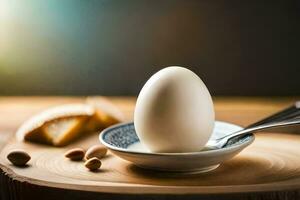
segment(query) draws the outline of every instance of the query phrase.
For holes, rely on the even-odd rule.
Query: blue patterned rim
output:
[[[117,151],[128,152],[136,153],[149,154],[154,155],[152,154],[165,155],[170,155],[181,154],[179,155],[188,154],[198,154],[202,152],[207,152],[205,153],[220,151],[227,149],[235,148],[241,145],[243,145],[247,146],[253,142],[254,140],[254,135],[252,134],[246,136],[233,141],[221,149],[216,149],[204,151],[197,152],[179,153],[158,153],[138,152],[127,150],[128,146],[140,141],[137,135],[135,130],[134,123],[132,122],[129,123],[123,123],[112,126],[104,130],[100,133],[99,138],[102,144],[112,149]]]

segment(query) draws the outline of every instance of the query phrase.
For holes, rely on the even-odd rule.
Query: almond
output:
[[[91,147],[86,151],[85,158],[88,159],[95,157],[99,159],[103,158],[103,156],[104,158],[107,152],[107,150],[104,146],[100,145],[95,145]]]
[[[79,161],[83,159],[84,158],[84,154],[85,154],[84,150],[80,148],[76,148],[68,150],[65,154],[65,157],[69,158],[71,160],[75,161]]]
[[[88,159],[85,163],[85,167],[92,171],[99,169],[102,163],[101,162],[98,158],[95,157],[93,158]]]
[[[17,166],[25,166],[27,163],[31,158],[29,154],[23,150],[19,149],[15,149],[17,150],[13,150],[7,155],[7,159],[13,164]]]

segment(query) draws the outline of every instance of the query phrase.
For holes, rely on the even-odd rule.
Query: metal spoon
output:
[[[300,117],[300,101],[297,101],[292,105],[271,115],[252,124],[244,128],[249,128],[255,126],[268,123],[278,121],[276,122],[286,120],[298,117]],[[300,134],[300,126],[290,126],[286,127],[280,127],[273,130],[273,129],[270,131],[276,131],[284,133],[293,133]],[[268,130],[265,131],[268,132]]]
[[[254,123],[246,127],[247,128],[254,126],[255,126],[271,122],[280,121],[286,120],[298,117],[300,117],[300,101],[297,101],[292,105],[269,116]]]
[[[252,126],[230,134],[220,138],[218,138],[214,140],[210,140],[207,146],[210,149],[218,149],[223,147],[226,146],[229,141],[235,138],[239,138],[246,135],[264,130],[271,129],[279,127],[283,127],[296,125],[300,125],[300,118],[293,118],[293,119],[281,121],[272,122],[259,125],[255,126]]]

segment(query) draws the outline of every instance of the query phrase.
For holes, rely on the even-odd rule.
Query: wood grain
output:
[[[300,135],[274,133],[258,134],[254,143],[237,156],[224,164],[214,171],[204,174],[189,174],[181,175],[169,173],[163,173],[141,169],[110,154],[102,160],[103,165],[100,171],[90,172],[84,167],[83,162],[72,162],[62,156],[66,150],[75,147],[87,148],[92,145],[98,143],[98,134],[96,133],[89,137],[63,148],[51,148],[47,146],[28,143],[19,143],[15,141],[14,137],[2,144],[2,150],[0,154],[0,164],[2,171],[0,178],[0,192],[2,199],[31,199],[42,195],[44,199],[62,198],[67,199],[101,199],[105,198],[116,199],[124,199],[128,198],[135,199],[195,199],[201,197],[208,199],[300,199]],[[293,98],[284,98],[270,100],[266,98],[226,98],[214,98],[218,119],[224,120],[243,125],[247,125],[292,103]],[[67,102],[82,101],[82,98],[28,98],[0,98],[0,108],[4,108],[7,124],[2,119],[0,123],[4,125],[3,132],[7,132],[6,137],[11,134],[25,118],[47,107]],[[23,168],[12,166],[6,158],[7,152],[15,148],[23,148],[29,152],[32,158],[27,167]],[[121,98],[116,97],[111,99],[125,114],[129,121],[132,117],[132,111],[134,106],[135,98]],[[17,118],[17,113],[22,111],[22,117]]]

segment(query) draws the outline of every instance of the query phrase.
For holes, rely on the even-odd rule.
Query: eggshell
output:
[[[137,134],[142,143],[153,152],[191,152],[200,151],[205,145],[209,139],[213,131],[215,114],[211,95],[203,82],[196,74],[186,68],[173,66],[165,68],[157,72],[148,80],[140,92],[136,104],[134,115],[134,123]]]

